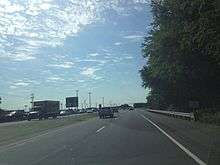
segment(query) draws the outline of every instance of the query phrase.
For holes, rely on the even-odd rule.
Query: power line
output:
[[[2,98],[0,96],[0,110],[1,108]]]

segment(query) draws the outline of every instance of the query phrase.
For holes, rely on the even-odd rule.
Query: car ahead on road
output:
[[[81,113],[86,113],[86,109],[82,108],[84,109],[79,109],[78,112]]]
[[[13,121],[24,120],[26,117],[24,110],[15,110],[17,111],[12,111],[9,113],[5,115],[5,121]]]
[[[93,109],[91,108],[87,108],[86,111],[88,113],[93,113]]]
[[[131,111],[135,109],[133,107],[129,107],[128,110]]]
[[[94,107],[93,108],[93,112],[97,112],[98,110],[98,108]]]
[[[59,114],[60,116],[64,116],[71,115],[73,113],[69,110],[61,110]]]
[[[87,107],[86,112],[89,113],[97,112],[97,108],[93,107],[89,108],[88,109]]]
[[[39,119],[39,112],[37,111],[32,111],[28,113],[27,116],[27,120],[30,121],[32,119]]]
[[[104,107],[100,108],[98,112],[100,119],[103,118],[109,117],[112,118],[114,117],[114,110],[110,107]]]
[[[114,113],[118,113],[119,112],[119,108],[117,107],[112,107],[112,108],[114,112]]]

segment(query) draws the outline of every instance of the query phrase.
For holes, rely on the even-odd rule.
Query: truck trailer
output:
[[[40,119],[38,120],[47,119],[50,117],[55,118],[59,115],[60,106],[60,102],[58,101],[47,100],[43,101],[36,101],[33,103],[33,107],[29,113],[28,116],[28,120],[35,119]]]

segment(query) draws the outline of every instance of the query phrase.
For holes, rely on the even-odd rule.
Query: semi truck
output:
[[[44,119],[48,119],[49,117],[56,118],[58,115],[59,117],[60,110],[59,112],[60,106],[60,102],[58,101],[46,100],[44,101],[37,101],[33,102],[33,106],[27,117],[29,121],[30,120],[33,119],[37,119],[41,120]]]

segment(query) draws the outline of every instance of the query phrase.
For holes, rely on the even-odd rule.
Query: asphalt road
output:
[[[210,152],[210,147],[212,143],[209,138],[199,132],[191,132],[191,135],[187,132],[182,131],[178,132],[177,130],[183,127],[187,130],[191,130],[194,124],[189,122],[178,119],[172,119],[162,115],[154,114],[141,110],[136,110],[134,111],[124,111],[119,113],[116,118],[110,119],[101,119],[97,118],[71,125],[66,127],[51,131],[42,135],[16,143],[12,145],[0,147],[0,165],[135,165],[189,165],[199,164],[193,157],[193,155],[206,164],[218,164],[218,151]],[[187,151],[184,151],[154,125],[147,120],[148,119],[152,121],[191,152],[194,155],[187,154]],[[214,152],[212,157],[214,161],[210,161],[210,153]],[[197,136],[203,136],[197,140]],[[188,136],[192,137],[185,138]]]

